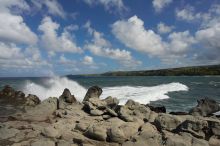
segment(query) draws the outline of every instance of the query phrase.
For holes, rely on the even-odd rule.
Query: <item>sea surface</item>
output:
[[[63,93],[64,88],[68,88],[75,96],[79,101],[82,101],[87,90],[90,86],[97,85],[103,88],[103,92],[100,98],[105,98],[109,96],[115,97],[119,99],[121,104],[125,104],[128,99],[132,99],[139,102],[143,104],[164,105],[167,109],[167,111],[187,111],[191,108],[196,105],[198,99],[208,97],[220,102],[220,76],[191,76],[193,77],[185,76],[168,76],[164,77],[158,76],[147,76],[145,77],[73,77],[69,78],[65,77],[38,78],[0,78],[0,88],[3,88],[4,85],[10,85],[18,90],[22,90],[26,94],[34,94],[38,96],[42,100],[43,100],[49,97],[58,97]]]

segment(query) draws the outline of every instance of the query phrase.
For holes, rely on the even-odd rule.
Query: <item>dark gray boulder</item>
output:
[[[71,95],[71,93],[69,89],[65,88],[62,94],[62,95],[58,98],[61,99],[66,102],[69,103],[73,103],[77,101],[75,97],[73,96],[75,95]]]
[[[91,98],[99,98],[102,93],[102,89],[100,87],[96,86],[93,86],[89,88],[83,100],[83,101],[87,101]]]
[[[207,116],[211,115],[211,114],[216,112],[220,110],[220,108],[219,103],[212,99],[206,98],[196,101],[198,102],[198,105],[190,110],[189,112],[191,115],[198,116]]]
[[[35,96],[37,95],[29,94],[26,98],[26,100],[25,105],[29,106],[33,106],[37,105],[41,103],[41,99],[40,101],[39,97]]]

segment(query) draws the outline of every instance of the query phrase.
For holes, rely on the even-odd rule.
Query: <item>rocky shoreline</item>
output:
[[[22,91],[16,91],[8,85],[0,92],[0,146],[220,146],[220,118],[212,114],[220,110],[219,103],[211,99],[205,98],[198,101],[198,105],[190,110],[189,113],[181,112],[176,112],[166,113],[166,107],[156,107],[141,104],[129,99],[125,105],[119,105],[118,99],[110,96],[102,100],[99,98],[102,93],[102,88],[95,86],[89,88],[82,103],[77,101],[67,88],[59,98],[55,97],[51,97],[41,102],[38,97],[30,94],[26,96]]]

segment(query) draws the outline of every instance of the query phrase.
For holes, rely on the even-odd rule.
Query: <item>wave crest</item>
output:
[[[101,96],[101,100],[109,96],[115,97],[119,99],[120,103],[121,104],[125,104],[128,99],[131,99],[140,103],[145,104],[149,103],[151,101],[166,99],[170,97],[167,95],[169,92],[184,91],[188,91],[188,87],[186,85],[176,82],[172,83],[159,85],[150,87],[142,86],[123,86],[109,87],[105,87],[103,88],[103,92]],[[27,81],[24,85],[23,90],[25,94],[29,94],[29,93],[37,95],[41,100],[43,100],[49,97],[59,97],[62,93],[65,88],[68,88],[71,92],[76,97],[78,101],[82,101],[87,91],[87,89],[82,86],[75,81],[69,79],[65,77],[54,77],[52,78],[43,80],[42,84],[38,84],[31,81]]]

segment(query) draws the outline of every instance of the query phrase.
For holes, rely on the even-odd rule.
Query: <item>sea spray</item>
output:
[[[107,87],[102,90],[104,91],[100,98],[104,98],[110,95],[113,97],[117,97],[122,105],[125,104],[128,99],[131,99],[140,103],[145,104],[149,103],[151,101],[155,101],[169,98],[169,96],[167,95],[169,92],[184,91],[188,91],[188,87],[186,85],[176,82],[178,83],[173,82],[175,83],[164,84],[150,87],[142,86],[135,86],[137,87],[132,86],[128,86],[112,87]]]
[[[159,85],[150,87],[142,86],[125,86],[107,87],[103,87],[103,92],[101,96],[101,100],[109,96],[115,97],[119,99],[120,103],[121,104],[125,104],[128,99],[130,99],[134,100],[143,104],[146,104],[152,101],[160,100],[169,98],[168,94],[169,92],[184,91],[188,91],[188,87],[186,85],[176,82],[172,83]],[[31,93],[36,95],[42,100],[43,100],[49,97],[59,97],[62,93],[65,88],[68,88],[71,92],[76,97],[78,101],[82,101],[86,93],[87,89],[80,85],[80,84],[73,80],[71,80],[65,77],[53,77],[48,79],[44,79],[41,84],[38,84],[34,82],[30,81],[26,81],[26,82],[22,90],[27,94]]]

